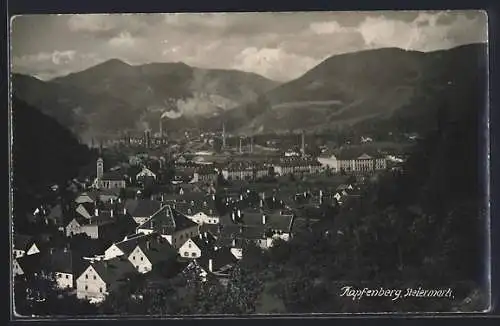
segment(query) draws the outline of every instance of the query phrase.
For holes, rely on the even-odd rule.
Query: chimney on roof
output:
[[[242,210],[238,209],[237,214],[238,218],[241,218],[241,211]]]
[[[112,208],[110,211],[110,217],[114,217],[114,211]]]
[[[214,193],[212,196],[212,200],[215,201],[216,200],[216,196]]]
[[[200,232],[199,237],[201,239],[203,239],[203,236]]]
[[[208,264],[208,268],[210,272],[213,272],[213,259],[209,259]]]
[[[262,216],[262,224],[265,225],[267,221],[267,217],[264,213]]]
[[[118,198],[118,203],[121,203],[122,201],[122,199],[120,198]]]
[[[207,232],[203,232],[205,233],[203,235],[205,239],[208,237]]]
[[[103,264],[104,268],[107,268],[108,267],[108,263],[107,260],[103,260]]]
[[[94,212],[94,216],[98,216],[99,215],[99,211],[98,208],[95,208]]]
[[[146,240],[146,249],[149,250],[150,250],[150,246],[151,246],[149,239],[147,242]]]
[[[127,209],[125,206],[123,209],[123,214],[126,215],[127,213]]]
[[[111,204],[114,204],[114,198],[111,198],[110,201]]]
[[[50,248],[49,251],[49,252],[51,256],[54,252],[54,248]]]
[[[264,200],[265,198],[265,192],[261,192],[260,195],[261,199]]]
[[[150,197],[151,200],[154,200],[154,196],[152,194]]]

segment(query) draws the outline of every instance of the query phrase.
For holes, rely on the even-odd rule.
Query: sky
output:
[[[202,68],[235,69],[256,73],[271,79],[283,82],[297,78],[332,55],[384,47],[396,47],[409,50],[430,51],[451,48],[460,45],[487,41],[487,18],[485,13],[478,11],[376,11],[372,12],[306,12],[284,13],[223,13],[131,14],[34,15],[17,16],[11,22],[11,61],[12,71],[32,75],[44,80],[82,70],[112,58],[117,58],[134,65],[156,62],[183,62],[189,65]]]

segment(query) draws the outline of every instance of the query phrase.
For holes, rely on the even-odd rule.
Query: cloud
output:
[[[121,32],[118,36],[114,37],[109,40],[109,44],[113,47],[133,47],[136,43],[136,38],[135,38],[127,31],[123,32]]]
[[[288,53],[279,48],[263,48],[259,49],[255,47],[250,47],[245,49],[237,56],[235,65],[232,68],[252,72],[254,72],[275,80],[286,80],[296,78],[317,64],[317,60],[306,56],[300,56],[292,53]]]
[[[80,14],[75,15],[71,15],[68,20],[68,25],[71,31],[80,32],[78,31],[94,33],[106,31],[110,31],[116,28],[116,24],[112,21],[108,15],[102,15]]]
[[[312,32],[316,34],[326,34],[343,33],[347,32],[352,31],[352,28],[347,28],[342,26],[336,21],[332,21],[328,22],[321,22],[311,23],[309,27]]]
[[[303,74],[308,69],[331,55],[382,47],[395,47],[423,51],[442,49],[469,43],[486,41],[486,17],[474,11],[423,12],[380,11],[376,12],[320,12],[298,13],[209,13],[149,14],[99,14],[44,16],[24,16],[17,21],[13,34],[13,53],[17,56],[13,65],[34,73],[54,68],[63,71],[84,69],[97,60],[82,57],[82,53],[92,53],[101,60],[116,58],[135,64],[154,62],[184,62],[190,65],[205,68],[240,69],[261,74],[273,79],[289,80]]]
[[[364,39],[367,48],[392,47],[397,47],[405,49],[423,51],[430,51],[452,47],[458,45],[467,43],[484,41],[483,31],[486,25],[479,17],[469,18],[464,15],[456,15],[454,20],[447,24],[439,24],[440,18],[447,14],[443,12],[433,13],[422,12],[413,21],[407,22],[394,19],[386,19],[384,16],[368,17],[359,25],[358,30]]]
[[[48,52],[41,52],[36,54],[32,54],[12,57],[12,70],[15,72],[33,75],[45,80],[58,76],[64,75],[73,71],[76,69],[84,69],[96,64],[100,61],[99,57],[94,53],[79,53],[74,50],[68,50],[60,51],[56,50],[50,53]]]

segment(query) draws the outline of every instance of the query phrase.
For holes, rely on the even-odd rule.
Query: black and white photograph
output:
[[[488,16],[483,10],[449,11],[359,11],[95,14],[34,14],[13,16],[10,22],[10,236],[11,306],[13,318],[79,318],[245,316],[327,316],[360,314],[483,313],[491,310],[488,151]]]

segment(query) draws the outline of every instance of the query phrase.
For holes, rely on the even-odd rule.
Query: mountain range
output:
[[[126,130],[143,130],[150,127],[154,132],[158,130],[160,116],[175,118],[188,121],[202,117],[212,116],[254,100],[261,94],[275,87],[278,83],[256,74],[233,70],[205,69],[191,67],[183,63],[156,63],[133,66],[117,59],[112,59],[85,70],[47,81],[42,81],[34,77],[18,74],[13,74],[12,82],[13,94],[66,126],[83,138],[87,135],[98,135],[109,131],[114,132]]]
[[[182,63],[157,63],[135,66],[113,59],[83,71],[48,81],[41,81],[33,77],[13,74],[13,91],[16,96],[46,113],[84,138],[88,135],[127,130],[159,129],[159,117],[163,114],[165,129],[183,128],[220,129],[224,121],[227,130],[241,134],[303,130],[326,131],[351,129],[370,130],[398,128],[407,131],[419,131],[435,124],[437,108],[463,102],[463,97],[483,91],[486,74],[486,44],[471,44],[450,49],[431,52],[408,51],[396,48],[375,49],[333,56],[325,60],[297,79],[281,84],[258,75],[239,71],[194,68]]]

